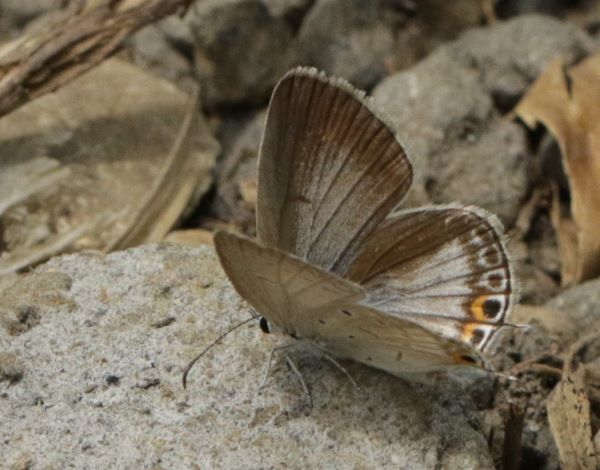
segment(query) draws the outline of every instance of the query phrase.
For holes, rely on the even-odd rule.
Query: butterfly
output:
[[[313,345],[337,358],[353,360],[399,376],[446,369],[456,366],[483,367],[483,350],[503,326],[515,301],[513,274],[500,221],[482,208],[452,204],[404,210],[394,210],[412,184],[412,166],[388,121],[378,112],[373,100],[341,78],[330,77],[311,68],[301,67],[289,71],[277,85],[271,98],[258,161],[257,240],[219,230],[213,239],[221,265],[237,292],[262,316],[261,326]]]

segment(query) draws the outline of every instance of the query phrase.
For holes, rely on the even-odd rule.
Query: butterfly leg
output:
[[[331,356],[327,354],[323,353],[323,356],[345,375],[356,389],[360,388],[359,387],[357,383],[345,368],[335,359]]]
[[[274,355],[276,351],[284,350],[289,348],[294,344],[286,344],[288,345],[284,345],[273,348],[270,353],[267,363],[267,365],[265,373],[262,381],[260,386],[259,387],[259,391],[263,389],[266,385],[270,372]]]
[[[289,355],[286,354],[286,359],[288,364],[292,370],[298,377],[305,393],[308,397],[310,402],[310,407],[313,408],[313,400],[312,395],[301,373],[295,364],[291,359]]]

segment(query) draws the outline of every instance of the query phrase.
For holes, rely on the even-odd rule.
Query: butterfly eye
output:
[[[259,325],[261,330],[265,333],[270,333],[270,330],[268,322],[264,317],[261,317],[259,321]]]

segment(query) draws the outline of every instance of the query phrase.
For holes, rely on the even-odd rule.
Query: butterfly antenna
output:
[[[191,369],[200,358],[209,351],[212,347],[216,345],[230,333],[242,326],[257,318],[251,313],[251,317],[235,325],[230,328],[211,343],[202,351],[189,363],[185,369],[183,374],[182,379],[183,388],[186,389],[187,383],[187,377]]]

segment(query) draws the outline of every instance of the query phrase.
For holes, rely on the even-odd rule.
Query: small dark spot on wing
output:
[[[491,287],[494,288],[498,288],[502,285],[504,278],[503,276],[497,273],[495,273],[488,276],[488,281]]]
[[[352,316],[352,313],[350,311],[346,310],[342,310],[342,313],[348,316]]]

